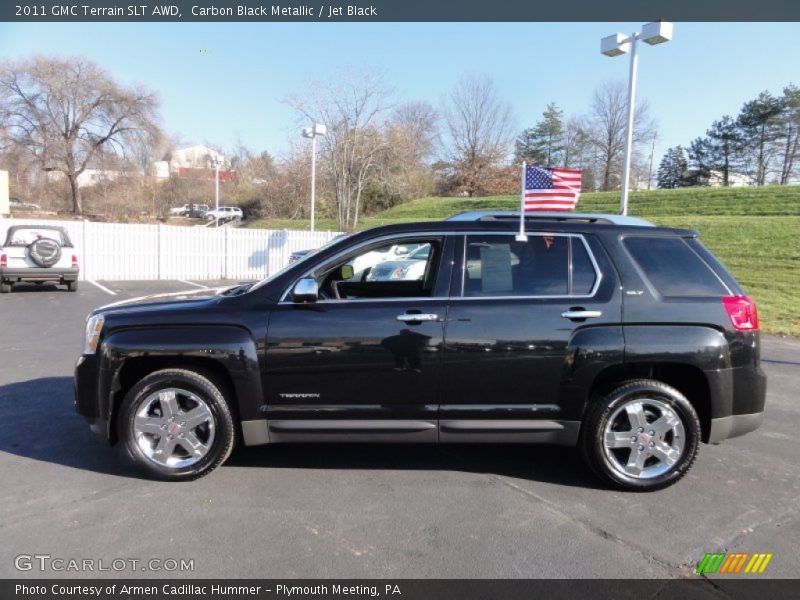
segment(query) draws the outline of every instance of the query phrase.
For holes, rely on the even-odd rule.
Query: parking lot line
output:
[[[180,280],[179,278],[179,282],[195,286],[204,289],[208,289],[208,286],[197,283],[187,280]]]
[[[115,292],[104,286],[92,280],[87,280],[87,281],[103,291],[111,295],[116,295],[116,292]]]

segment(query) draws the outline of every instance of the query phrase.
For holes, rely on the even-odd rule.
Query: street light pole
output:
[[[630,52],[630,63],[626,130],[625,137],[625,152],[622,175],[621,188],[620,211],[622,215],[627,215],[629,190],[630,171],[632,156],[633,134],[635,111],[635,100],[638,66],[637,41],[641,40],[650,45],[655,45],[670,41],[672,37],[672,22],[652,22],[643,26],[641,33],[635,32],[627,38],[622,34],[617,34],[603,38],[601,42],[601,53],[610,57],[618,56]]]
[[[627,121],[626,129],[625,152],[623,167],[621,187],[621,204],[620,209],[622,215],[627,215],[628,205],[630,170],[632,155],[633,132],[635,109],[635,97],[638,66],[637,47],[637,41],[638,35],[635,31],[630,38],[631,45],[629,79]]]
[[[316,134],[311,139],[312,156],[311,177],[311,196],[310,219],[310,230],[313,234],[315,230],[315,175],[316,167]]]
[[[220,160],[216,158],[214,162],[215,166],[215,215],[216,227],[219,227],[219,174]]]
[[[323,136],[327,134],[327,128],[324,124],[316,123],[312,127],[306,128],[302,131],[302,136],[311,139],[311,151],[312,155],[311,164],[311,189],[310,229],[311,233],[315,231],[315,191],[316,169],[316,136]]]

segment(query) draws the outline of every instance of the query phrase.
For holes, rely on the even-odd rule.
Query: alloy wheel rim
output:
[[[135,441],[142,454],[149,460],[163,467],[178,469],[192,466],[205,457],[212,447],[215,436],[215,426],[214,417],[208,404],[199,395],[187,390],[173,387],[159,390],[148,395],[141,404],[134,417],[133,428]]]
[[[617,408],[608,420],[604,432],[603,448],[607,460],[613,470],[626,477],[637,479],[651,479],[662,475],[670,471],[684,455],[686,444],[685,428],[682,420],[673,407],[665,401],[654,398],[638,398],[629,400]]]

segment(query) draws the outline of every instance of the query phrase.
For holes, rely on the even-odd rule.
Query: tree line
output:
[[[726,115],[713,122],[704,135],[693,140],[687,148],[680,145],[668,149],[660,163],[657,176],[659,188],[673,188],[707,184],[711,181],[722,186],[748,183],[759,186],[770,184],[788,185],[797,175],[798,155],[800,148],[800,88],[790,83],[776,96],[767,91],[761,92],[755,99],[745,102],[736,117]]]
[[[283,98],[297,116],[297,130],[314,122],[324,123],[329,133],[318,140],[317,214],[336,219],[341,230],[354,230],[361,216],[372,214],[407,200],[428,195],[471,196],[519,193],[519,163],[582,168],[584,190],[613,190],[620,186],[626,126],[627,90],[622,82],[610,81],[596,88],[584,114],[566,116],[554,102],[547,105],[538,122],[519,130],[513,109],[486,75],[464,75],[437,106],[424,101],[404,101],[376,73],[342,72],[322,80],[307,82],[302,91]],[[124,86],[98,65],[84,58],[34,56],[0,63],[0,167],[11,172],[12,193],[53,208],[123,217],[138,214],[167,215],[169,207],[189,202],[211,203],[214,183],[204,175],[156,181],[151,175],[153,164],[181,146],[180,139],[167,135],[162,127],[157,94],[143,86]],[[797,89],[790,86],[779,99],[764,94],[746,106],[736,120],[724,118],[690,147],[687,162],[712,171],[722,163],[724,174],[748,165],[763,183],[781,162],[781,182],[789,181],[797,151]],[[222,185],[223,202],[242,206],[249,216],[282,219],[308,216],[310,145],[297,135],[280,156],[239,146],[226,153],[238,177]],[[634,183],[650,182],[656,125],[645,102],[638,103],[631,177]],[[680,168],[682,149],[669,149],[673,167],[662,161],[658,184],[684,185],[684,179],[666,179]],[[89,168],[118,174],[83,188],[77,181]]]

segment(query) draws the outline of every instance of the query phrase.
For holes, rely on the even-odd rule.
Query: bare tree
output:
[[[154,93],[141,87],[127,88],[116,83],[106,71],[88,59],[35,56],[31,58],[7,62],[0,66],[0,122],[5,126],[10,142],[25,148],[33,155],[42,168],[63,173],[69,183],[74,213],[80,214],[83,210],[78,178],[101,154],[126,157],[131,153],[141,157],[141,146],[151,146],[160,135],[157,120],[158,101]]]
[[[605,83],[595,91],[589,113],[584,122],[583,130],[594,153],[599,169],[600,190],[609,190],[618,186],[621,179],[621,167],[624,154],[627,119],[627,86],[619,81]],[[656,125],[649,115],[647,103],[638,103],[636,107],[633,138],[634,148],[645,141],[651,139]]]
[[[458,83],[447,99],[443,112],[449,136],[448,142],[451,161],[467,195],[472,196],[479,192],[481,185],[481,179],[508,157],[510,145],[513,138],[513,116],[510,104],[499,97],[491,79],[485,76],[464,76]]]
[[[382,121],[387,108],[387,93],[380,78],[371,73],[360,76],[346,74],[327,81],[308,83],[304,89],[313,91],[304,96],[296,95],[290,96],[286,101],[308,121],[324,123],[328,129],[327,135],[321,139],[323,165],[333,184],[340,229],[351,230],[357,226],[365,184],[375,165],[376,158],[387,141],[381,131]]]

